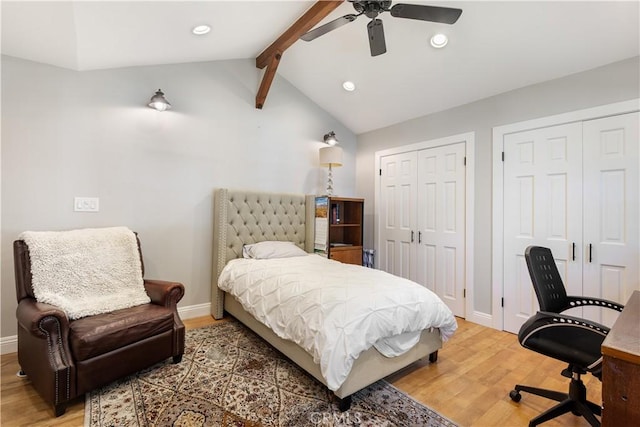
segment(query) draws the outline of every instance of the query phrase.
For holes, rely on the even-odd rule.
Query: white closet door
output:
[[[584,122],[583,130],[585,151],[584,160],[584,295],[604,298],[624,304],[633,291],[640,288],[639,254],[640,250],[639,231],[640,214],[639,205],[639,119],[640,113],[632,113]],[[585,316],[611,327],[617,317],[617,313],[607,310],[592,308],[585,308]]]
[[[505,135],[504,143],[504,330],[517,333],[520,327],[539,308],[524,256],[527,245],[545,246],[551,249],[569,294],[581,295],[582,289],[581,243],[582,229],[582,124],[574,123]],[[574,242],[576,259],[573,260]]]
[[[381,157],[381,167],[382,171],[381,182],[380,243],[380,263],[379,268],[395,275],[409,279],[415,280],[415,266],[416,246],[413,242],[416,216],[415,196],[417,173],[417,152],[409,152]]]
[[[418,151],[418,186],[417,190],[418,206],[417,228],[418,250],[416,267],[418,283],[422,284],[437,294],[449,307],[456,316],[465,317],[465,303],[464,298],[465,274],[465,142]]]

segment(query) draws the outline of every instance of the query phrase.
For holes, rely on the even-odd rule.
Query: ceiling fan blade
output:
[[[304,34],[299,38],[305,41],[311,41],[318,37],[323,35],[346,24],[354,21],[359,15],[349,14],[342,17],[336,19],[328,23],[318,27]]]
[[[377,56],[386,53],[386,46],[384,33],[382,20],[378,19],[374,19],[367,24],[371,56]]]
[[[462,13],[462,9],[410,4],[396,4],[390,9],[391,15],[395,17],[412,19],[435,22],[448,24],[452,24],[456,22]]]

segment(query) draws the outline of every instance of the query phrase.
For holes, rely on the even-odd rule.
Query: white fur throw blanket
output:
[[[87,229],[53,232],[24,232],[20,236],[28,245],[31,264],[32,288],[37,301],[58,306],[72,319],[109,312],[151,302],[144,288],[141,263],[135,234],[126,227],[113,227],[111,228]]]

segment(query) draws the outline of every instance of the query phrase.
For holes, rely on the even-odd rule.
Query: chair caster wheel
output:
[[[509,393],[509,397],[510,397],[512,401],[517,402],[515,403],[520,402],[522,396],[521,395],[518,391],[514,390],[513,390]]]

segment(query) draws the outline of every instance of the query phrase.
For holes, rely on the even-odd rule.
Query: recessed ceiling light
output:
[[[448,41],[448,39],[446,35],[439,33],[431,37],[430,44],[435,48],[442,48],[447,45]]]
[[[351,92],[355,90],[356,87],[354,82],[350,81],[345,81],[342,86],[343,86],[344,90]]]
[[[198,25],[192,29],[192,33],[196,35],[204,35],[210,32],[211,28],[210,26],[206,25]]]

